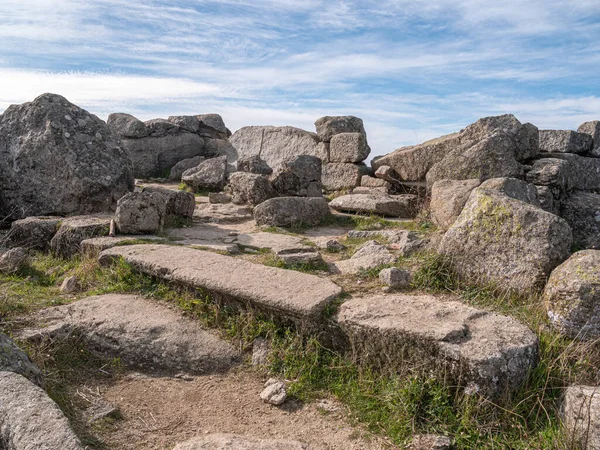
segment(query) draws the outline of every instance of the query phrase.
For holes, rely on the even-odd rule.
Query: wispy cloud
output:
[[[27,101],[46,91],[56,92],[102,116],[120,109],[146,118],[181,113],[221,112],[232,129],[251,124],[287,124],[312,129],[314,120],[324,114],[355,114],[364,118],[373,152],[379,154],[458,129],[484,115],[512,112],[543,127],[574,127],[581,121],[600,117],[597,82],[600,65],[600,48],[594,37],[600,35],[600,2],[593,0],[570,2],[559,0],[497,0],[493,2],[478,0],[302,0],[185,0],[3,0],[0,6],[0,109],[11,103]]]

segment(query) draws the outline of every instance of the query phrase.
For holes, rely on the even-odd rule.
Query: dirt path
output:
[[[263,438],[294,439],[310,444],[312,449],[369,450],[394,448],[381,439],[349,425],[344,418],[345,412],[342,406],[337,412],[325,413],[316,408],[317,403],[305,405],[290,400],[279,408],[263,403],[259,397],[264,380],[262,376],[248,369],[242,369],[223,375],[210,375],[188,380],[173,378],[154,378],[136,374],[128,375],[112,386],[101,388],[103,398],[120,408],[123,419],[103,428],[100,435],[112,450],[156,450],[171,449],[177,443],[198,436],[210,433],[231,433]]]

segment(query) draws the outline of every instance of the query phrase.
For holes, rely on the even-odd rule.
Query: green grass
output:
[[[11,320],[40,308],[69,301],[59,294],[57,286],[65,276],[77,275],[85,290],[84,295],[118,292],[133,292],[178,305],[187,315],[216,330],[242,350],[249,350],[256,336],[271,339],[273,351],[270,357],[270,373],[289,380],[289,394],[303,402],[332,395],[348,406],[351,420],[364,425],[373,432],[387,436],[397,445],[404,445],[413,433],[438,433],[452,436],[456,449],[576,449],[561,428],[560,413],[561,396],[565,386],[576,383],[596,385],[600,383],[600,343],[572,341],[553,332],[549,325],[539,298],[508,295],[493,286],[473,286],[460,282],[449,260],[434,254],[422,253],[406,258],[400,258],[396,266],[413,268],[413,288],[420,292],[452,294],[472,305],[511,315],[530,327],[540,339],[540,362],[518,392],[490,401],[476,395],[467,396],[449,382],[408,364],[399,367],[375,369],[357,364],[350,354],[326,348],[318,335],[301,335],[291,328],[277,324],[268,316],[255,311],[242,310],[201,291],[192,291],[169,285],[137,272],[121,260],[109,267],[99,267],[95,259],[59,260],[39,254],[28,267],[13,275],[0,278],[3,298],[0,307],[0,324],[9,329],[15,325]],[[95,448],[102,448],[102,444],[73,415],[77,405],[71,389],[87,377],[117,377],[121,368],[118,360],[108,360],[91,353],[75,335],[74,341],[47,343],[28,351],[49,376],[49,393],[68,414],[81,436]],[[332,317],[346,297],[342,297],[326,311],[326,317]]]
[[[273,267],[281,268],[285,269],[294,270],[307,273],[329,272],[329,267],[327,263],[323,261],[315,263],[307,263],[287,264],[273,254],[269,252],[262,261],[262,264]]]

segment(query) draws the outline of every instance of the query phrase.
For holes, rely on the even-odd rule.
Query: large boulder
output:
[[[358,163],[363,161],[368,157],[371,150],[367,142],[366,136],[361,133],[342,133],[334,135],[331,139],[329,154],[329,162],[344,163]]]
[[[67,101],[64,97],[52,94],[45,94],[36,98],[33,102],[9,106],[0,117],[0,220],[15,220],[28,216],[82,214],[113,211],[120,196],[134,189],[134,183],[131,160],[119,146],[105,123],[97,117]]]
[[[571,153],[582,154],[587,153],[592,149],[593,143],[593,138],[588,134],[567,130],[539,130],[539,143],[541,151],[552,153]]]
[[[397,180],[408,181],[420,181],[424,180],[427,173],[434,165],[442,160],[451,150],[460,146],[460,137],[459,133],[455,133],[430,140],[415,146],[402,147],[386,155],[372,159],[372,168],[377,171],[382,167],[386,166],[391,168],[397,176]]]
[[[325,142],[331,142],[333,137],[336,135],[344,133],[359,133],[366,137],[366,133],[364,127],[362,119],[352,116],[326,116],[317,120],[315,123],[316,128],[319,138]]]
[[[165,225],[170,226],[179,219],[187,220],[188,218],[191,222],[196,206],[195,196],[191,193],[186,191],[168,189],[161,187],[145,187],[142,192],[159,194],[165,197],[167,202],[166,207],[166,213],[167,215]]]
[[[120,113],[114,113],[109,115],[107,122],[108,127],[118,136],[129,138],[141,138],[149,135],[150,131],[143,122],[130,114]]]
[[[508,134],[501,131],[497,131],[468,148],[460,147],[449,152],[440,162],[435,164],[426,175],[427,182],[430,187],[437,181],[445,179],[478,179],[482,181],[492,178],[504,177],[523,178],[524,174],[524,168],[515,158],[518,149],[513,138]]]
[[[318,197],[322,196],[322,186],[321,182],[322,170],[322,163],[321,159],[315,156],[305,155],[300,155],[288,161],[284,162],[282,168],[272,180],[273,185],[278,193],[282,196],[295,196]]]
[[[574,244],[581,249],[600,249],[600,194],[592,192],[580,191],[573,191],[563,199],[560,215],[564,218],[571,227],[573,231]]]
[[[578,449],[589,450],[596,450],[600,449],[600,388],[597,386],[590,386],[574,385],[569,387],[565,390],[563,411],[564,419],[564,424],[569,436],[569,442],[576,445]]]
[[[384,165],[389,166],[396,171],[402,181],[423,181],[430,169],[437,165],[444,166],[448,164],[452,166],[447,172],[446,176],[438,176],[429,183],[442,179],[459,179],[480,178],[481,173],[473,173],[472,176],[462,173],[457,176],[451,176],[456,167],[457,159],[470,160],[468,164],[474,172],[493,173],[486,178],[509,176],[506,170],[499,171],[497,167],[509,164],[515,166],[516,161],[523,162],[535,157],[539,152],[538,128],[530,124],[521,124],[512,114],[482,118],[459,132],[437,138],[418,145],[401,148],[387,155],[373,160],[373,166],[375,170]],[[502,133],[510,144],[506,143],[499,145],[503,147],[509,147],[511,151],[476,148],[470,149],[486,139],[495,133]],[[482,165],[491,165],[488,169],[482,168],[476,169],[478,156],[476,151],[482,151]],[[501,161],[494,161],[494,154],[501,159]],[[442,162],[447,156],[449,161]]]
[[[370,175],[371,171],[367,166],[362,164],[342,163],[330,163],[323,166],[322,173],[322,184],[324,189],[331,192],[345,190],[349,190],[355,187],[360,186],[362,177],[365,175]]]
[[[0,256],[0,274],[11,274],[16,272],[26,263],[28,259],[28,255],[27,250],[22,247],[16,247],[7,251]]]
[[[232,135],[229,141],[235,152],[228,150],[227,155],[231,164],[240,159],[244,160],[253,156],[259,156],[276,172],[282,168],[284,162],[300,155],[308,155],[317,156],[326,162],[327,156],[324,147],[319,145],[320,141],[316,134],[294,127],[251,126],[241,128]]]
[[[566,221],[535,206],[509,197],[495,190],[476,188],[471,194],[461,214],[451,228],[445,233],[439,247],[440,252],[450,256],[459,275],[463,278],[476,283],[492,283],[508,290],[524,292],[533,291],[542,288],[551,271],[568,257],[572,241],[571,229]]]
[[[593,142],[592,148],[589,153],[593,156],[600,156],[600,121],[590,121],[584,123],[580,125],[577,131],[580,133],[585,133],[592,136]]]
[[[431,191],[430,212],[431,218],[435,225],[444,230],[450,227],[458,218],[472,191],[480,185],[480,181],[477,179],[473,180],[444,180],[436,181],[433,185]]]
[[[534,185],[518,179],[507,177],[502,178],[496,178],[488,179],[479,186],[483,189],[495,190],[507,196],[536,206],[541,207],[537,194],[537,190]]]
[[[195,192],[202,189],[214,190],[219,191],[223,189],[227,181],[227,156],[220,156],[215,158],[207,159],[194,168],[186,170],[182,175],[182,182]]]
[[[382,215],[391,217],[414,218],[417,213],[417,197],[411,194],[399,195],[390,195],[383,193],[378,194],[350,194],[337,197],[330,202],[330,207],[338,211],[361,213]]]
[[[13,372],[21,375],[27,378],[32,382],[39,386],[43,386],[43,375],[41,371],[19,347],[7,336],[1,333],[0,334],[0,372]]]
[[[10,230],[6,237],[6,246],[10,248],[21,247],[43,251],[48,251],[51,240],[57,232],[62,218],[49,216],[40,216],[38,217],[29,217],[15,221],[11,225]]]
[[[269,179],[262,175],[244,172],[236,172],[230,175],[229,184],[229,188],[231,192],[233,203],[239,204],[243,204],[247,203],[253,205],[257,205],[271,198],[277,197],[277,192]]]
[[[210,138],[218,140],[227,140],[232,134],[226,126],[222,118],[219,114],[201,114],[195,116],[199,122],[198,134],[205,138]]]
[[[321,197],[279,197],[267,200],[257,206],[254,210],[254,215],[257,225],[263,225],[285,227],[314,226],[319,224],[330,214],[329,207],[326,200]]]
[[[584,250],[575,253],[566,261],[559,266],[552,272],[544,291],[544,296],[549,317],[554,327],[562,333],[572,338],[593,339],[600,337],[600,250]]]

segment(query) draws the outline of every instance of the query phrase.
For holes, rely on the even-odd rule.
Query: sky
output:
[[[26,102],[45,92],[57,93],[104,119],[112,112],[127,112],[143,120],[174,115],[220,113],[232,131],[248,125],[291,125],[315,132],[314,121],[323,115],[353,115],[363,118],[373,156],[385,154],[401,146],[416,144],[460,129],[482,117],[513,112],[521,122],[530,122],[542,129],[576,129],[583,121],[600,120],[600,0],[559,1],[551,0],[343,0],[0,0],[0,113],[10,104]]]

